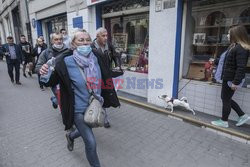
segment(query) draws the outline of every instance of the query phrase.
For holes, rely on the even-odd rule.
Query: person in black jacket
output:
[[[250,42],[248,38],[247,32],[244,26],[235,26],[229,29],[229,39],[231,44],[228,49],[227,53],[225,57],[221,75],[222,83],[221,97],[222,101],[222,119],[210,122],[214,125],[222,127],[228,127],[228,118],[230,114],[232,108],[235,110],[239,117],[238,121],[235,126],[240,126],[247,122],[250,117],[242,111],[240,107],[232,98],[232,97],[237,89],[244,82],[246,67],[248,59],[250,47]]]
[[[8,73],[12,83],[14,83],[14,79],[13,70],[15,67],[15,80],[17,85],[21,85],[20,78],[20,65],[23,59],[22,52],[19,46],[14,43],[13,38],[12,36],[8,36],[7,39],[7,43],[3,45],[2,50],[6,59],[7,66],[8,70]]]
[[[111,107],[116,107],[120,106],[120,103],[116,93],[112,79],[121,75],[123,75],[123,71],[121,69],[121,62],[120,55],[116,52],[114,47],[112,44],[108,43],[108,34],[106,29],[101,27],[101,28],[97,29],[96,35],[96,39],[93,41],[92,46],[93,51],[96,56],[97,56],[98,62],[101,68],[103,81],[103,86],[105,87],[109,87],[111,88],[107,88],[102,91],[102,96],[107,96],[107,97],[103,99],[109,99],[108,101],[104,101],[104,105],[103,106],[105,109]],[[105,113],[105,122],[104,127],[109,129],[110,125],[110,124],[107,118],[107,113]],[[115,67],[118,67],[120,71],[112,71],[112,64],[114,61]]]
[[[22,52],[23,58],[23,75],[26,79],[27,78],[26,73],[26,68],[27,64],[29,65],[29,69],[28,73],[31,78],[32,74],[33,65],[32,60],[32,47],[30,43],[26,41],[26,39],[25,35],[21,35],[20,38],[20,42],[19,46]]]
[[[44,42],[44,40],[39,37],[37,40],[37,42],[32,52],[32,54],[34,58],[33,60],[34,64],[34,68],[33,69],[35,73],[35,67],[39,58],[40,54],[47,48],[47,46]],[[40,82],[40,75],[41,74],[37,73],[38,77],[38,82],[41,90],[44,90],[43,84]]]
[[[69,151],[73,151],[74,143],[74,139],[75,139],[81,136],[85,144],[85,153],[91,167],[100,167],[100,164],[96,149],[96,141],[91,127],[84,122],[84,114],[89,104],[90,93],[88,92],[87,82],[95,85],[97,89],[93,88],[95,94],[102,103],[103,99],[101,96],[101,92],[102,90],[100,85],[102,78],[101,69],[98,63],[96,55],[92,51],[90,44],[91,44],[91,40],[90,36],[87,32],[79,31],[75,31],[71,44],[72,50],[68,50],[61,54],[56,57],[55,62],[55,67],[47,83],[44,84],[47,86],[54,86],[58,84],[60,85],[61,110],[63,121],[64,126],[65,124],[65,130],[70,130],[74,124],[77,128],[73,131],[71,131],[66,134],[67,142],[67,147]],[[40,74],[43,75],[48,73],[48,65],[44,64],[40,69]],[[87,81],[82,76],[80,69],[85,74]],[[90,80],[87,78],[95,78],[95,80]],[[104,99],[106,102],[107,104],[107,99]]]

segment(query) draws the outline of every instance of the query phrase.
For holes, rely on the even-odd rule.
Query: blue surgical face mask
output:
[[[76,49],[79,54],[84,56],[88,56],[89,54],[92,50],[91,46],[89,45],[81,45],[83,46],[78,46],[77,49]]]

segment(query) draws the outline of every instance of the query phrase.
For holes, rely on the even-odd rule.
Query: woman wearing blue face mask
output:
[[[94,92],[101,102],[103,99],[101,96],[101,88],[99,83],[101,82],[101,73],[99,65],[96,56],[94,55],[90,46],[91,42],[90,35],[86,32],[78,31],[74,33],[71,44],[73,53],[69,54],[63,54],[57,57],[55,61],[55,67],[46,86],[52,86],[60,83],[61,101],[61,106],[63,122],[65,126],[65,130],[69,130],[74,123],[77,129],[66,134],[67,142],[67,147],[69,151],[73,151],[74,143],[74,139],[81,136],[85,144],[85,153],[91,167],[100,167],[100,164],[96,149],[96,140],[91,128],[84,122],[84,113],[87,108],[89,104],[88,102],[90,95],[86,85],[86,81],[83,77],[80,70],[82,70],[85,75],[87,79],[88,83],[90,82]],[[41,69],[39,74],[43,75],[48,73],[48,65],[44,64]]]

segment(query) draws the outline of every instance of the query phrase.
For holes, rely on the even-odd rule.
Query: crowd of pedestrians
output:
[[[50,36],[50,43],[46,45],[42,36],[38,37],[34,47],[27,41],[25,35],[20,35],[20,44],[15,44],[11,36],[7,37],[7,43],[3,45],[0,45],[0,58],[5,57],[11,82],[21,85],[20,78],[20,66],[22,65],[23,75],[26,79],[28,74],[31,78],[35,72],[38,76],[38,83],[41,90],[44,91],[45,86],[51,88],[53,95],[50,99],[54,108],[60,107],[63,122],[67,131],[66,135],[67,147],[69,151],[73,151],[74,145],[74,139],[81,136],[85,144],[85,150],[86,156],[89,162],[90,166],[95,167],[101,166],[99,160],[96,149],[96,141],[91,127],[90,127],[83,121],[84,113],[89,104],[89,100],[90,95],[87,89],[85,81],[81,76],[80,70],[83,71],[87,78],[95,78],[94,84],[103,86],[97,88],[95,94],[99,97],[102,102],[106,112],[108,107],[116,107],[120,106],[114,85],[112,89],[104,89],[112,80],[113,78],[124,74],[121,68],[120,54],[116,52],[112,44],[108,43],[108,36],[106,28],[101,28],[97,30],[96,39],[92,41],[89,33],[84,30],[78,30],[73,34],[72,38],[68,35],[66,30],[62,29],[58,32],[52,33]],[[54,70],[49,77],[48,83],[41,79],[49,72],[48,63],[53,57],[55,60]],[[109,129],[110,123],[108,120],[107,113],[105,113],[105,122],[104,127]],[[119,69],[114,72],[113,68]],[[13,73],[13,69],[15,69],[15,76]],[[103,81],[103,84],[98,83]]]
[[[101,167],[96,148],[96,141],[92,129],[84,121],[84,113],[89,104],[90,95],[87,86],[87,82],[91,82],[92,85],[96,85],[94,92],[98,98],[103,104],[105,111],[105,122],[104,127],[109,129],[110,125],[107,115],[107,108],[121,106],[113,83],[111,89],[107,89],[107,85],[110,86],[110,79],[123,75],[123,71],[121,68],[121,59],[120,55],[112,44],[108,42],[108,31],[104,28],[100,28],[96,30],[96,38],[92,41],[89,33],[84,30],[76,30],[71,38],[65,29],[61,29],[60,32],[55,32],[50,35],[50,43],[46,45],[42,36],[38,37],[34,49],[23,34],[20,37],[20,44],[15,44],[11,36],[7,37],[7,43],[2,45],[0,40],[0,60],[5,56],[7,65],[9,77],[11,82],[21,86],[20,77],[20,64],[23,66],[22,72],[24,77],[27,78],[26,70],[31,78],[35,72],[38,76],[38,85],[43,92],[45,86],[51,88],[53,95],[50,99],[54,108],[60,107],[63,123],[67,131],[66,135],[67,147],[69,151],[73,151],[74,147],[74,139],[81,137],[85,144],[85,153],[91,167]],[[246,68],[250,49],[250,42],[247,35],[246,29],[242,26],[235,26],[230,28],[228,37],[232,43],[222,56],[216,72],[217,81],[222,83],[221,97],[223,106],[222,109],[222,119],[210,122],[214,125],[226,128],[228,127],[228,118],[232,107],[240,117],[236,126],[240,126],[248,121],[249,116],[242,111],[240,107],[231,97],[244,81]],[[47,63],[54,58],[53,71],[50,71],[51,64]],[[85,80],[81,74],[83,72],[86,78],[94,78],[94,80]],[[48,77],[46,82],[40,78],[44,76]],[[15,68],[15,75],[12,73]]]

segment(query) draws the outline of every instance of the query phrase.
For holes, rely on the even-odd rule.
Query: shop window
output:
[[[135,26],[130,22],[129,21],[126,25],[126,32],[128,35],[128,43],[129,45],[135,43]]]
[[[115,24],[113,27],[113,33],[122,33],[122,26],[121,28],[119,24]]]
[[[250,2],[243,0],[226,0],[228,1],[220,0],[204,0],[202,1],[194,0],[191,1],[187,1],[188,10],[187,17],[187,23],[186,28],[184,52],[183,77],[185,78],[209,82],[215,82],[214,77],[215,72],[218,61],[221,54],[228,48],[229,44],[227,37],[228,31],[230,27],[235,24],[241,24],[245,25],[250,34]]]
[[[121,52],[122,58],[122,68],[126,70],[143,73],[148,73],[148,53],[149,25],[149,15],[147,14],[142,14],[138,15],[126,16],[122,17],[116,18],[112,18],[110,19],[110,23],[112,28],[111,32],[112,40],[113,45],[117,48],[117,50]]]

